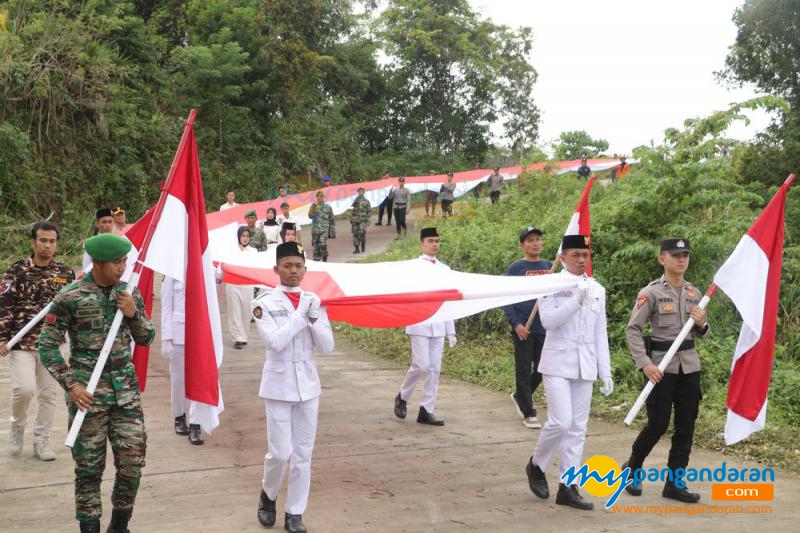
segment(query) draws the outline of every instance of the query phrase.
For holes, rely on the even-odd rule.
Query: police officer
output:
[[[312,220],[312,236],[313,258],[316,261],[320,261],[327,262],[328,255],[327,242],[328,238],[335,238],[335,220],[332,208],[325,201],[323,190],[316,193],[316,203],[311,206],[308,215]]]
[[[490,195],[491,203],[494,204],[498,201],[501,195],[504,183],[504,178],[500,171],[500,167],[495,167],[493,174],[489,178],[490,191]]]
[[[405,419],[407,412],[407,403],[414,391],[418,381],[426,379],[417,419],[418,423],[436,426],[443,426],[445,421],[434,416],[445,336],[451,348],[455,347],[457,341],[454,321],[449,320],[445,322],[429,324],[406,326],[405,331],[411,339],[412,363],[401,385],[400,391],[395,398],[394,413],[398,418]],[[430,268],[451,269],[436,257],[441,246],[437,228],[422,228],[420,235],[420,246],[422,254],[418,260]]]
[[[311,460],[315,439],[321,386],[312,351],[315,347],[322,356],[333,350],[334,344],[330,323],[318,297],[312,293],[301,290],[300,286],[306,271],[303,246],[295,242],[286,242],[276,247],[276,264],[273,268],[280,279],[280,285],[251,302],[252,310],[258,330],[267,345],[267,356],[262,375],[259,396],[265,399],[267,426],[268,452],[265,457],[264,472],[257,516],[260,524],[269,528],[276,522],[276,500],[287,466],[291,460],[285,505],[285,529],[294,533],[304,533],[306,529],[302,522],[302,516],[307,504],[311,478]]]
[[[365,187],[360,187],[357,189],[358,195],[353,204],[352,204],[351,225],[353,237],[354,249],[353,254],[364,253],[365,249],[366,229],[370,221],[370,217],[371,203],[364,197]]]
[[[34,456],[46,462],[57,458],[48,445],[53,424],[58,386],[40,361],[37,343],[41,329],[41,323],[36,326],[21,339],[16,347],[9,349],[6,343],[52,300],[55,294],[76,278],[71,269],[53,260],[60,235],[58,227],[46,220],[33,225],[31,232],[33,254],[29,258],[15,262],[6,272],[0,285],[0,357],[9,356],[9,369],[12,383],[11,404],[11,430],[9,434],[8,454],[17,457],[22,451],[28,408],[33,395],[37,396],[38,410],[33,433],[34,437],[33,448]]]
[[[455,199],[454,194],[456,188],[456,184],[452,182],[454,177],[453,172],[448,172],[447,177],[447,182],[442,184],[440,188],[440,193],[442,213],[443,217],[452,216],[452,205]]]
[[[699,357],[694,347],[694,337],[705,337],[709,332],[706,310],[696,307],[703,294],[683,277],[689,265],[690,248],[688,238],[673,238],[662,241],[658,260],[664,269],[664,274],[639,291],[627,328],[627,339],[634,361],[645,377],[656,384],[646,402],[648,418],[647,424],[634,442],[629,460],[622,465],[623,470],[629,466],[632,472],[643,466],[644,461],[660,438],[668,428],[672,411],[674,410],[674,431],[667,465],[673,472],[679,468],[685,469],[688,465],[699,404],[702,396],[700,387],[701,369]],[[658,368],[658,364],[688,319],[694,320],[694,326],[663,374]],[[662,496],[688,503],[700,501],[700,495],[685,488],[679,489],[668,479],[662,491]],[[628,492],[636,497],[642,494],[641,485],[632,483],[625,487]],[[649,322],[652,330],[650,337],[643,337],[644,326]]]
[[[101,500],[100,486],[106,462],[106,440],[110,440],[116,467],[116,477],[111,498],[113,509],[109,532],[126,532],[138,489],[145,455],[146,439],[139,387],[131,357],[131,339],[140,345],[150,345],[155,335],[155,328],[144,312],[144,303],[137,289],[130,295],[120,280],[125,270],[127,255],[131,248],[131,242],[114,234],[101,234],[86,240],[85,249],[93,259],[92,271],[57,294],[45,320],[39,340],[41,362],[66,392],[70,425],[79,408],[88,412],[72,450],[75,467],[76,516],[82,532],[100,532]],[[88,394],[86,387],[118,308],[124,317],[94,394]],[[58,348],[69,333],[71,352],[69,364],[65,362]]]
[[[170,361],[170,378],[172,415],[174,419],[174,426],[176,434],[188,437],[189,442],[194,445],[204,445],[200,424],[196,412],[195,402],[186,398],[185,385],[185,288],[182,282],[167,276],[164,280],[161,290],[161,324],[162,356]],[[187,427],[187,414],[190,419]]]
[[[394,211],[397,235],[396,239],[401,237],[401,229],[404,237],[407,233],[406,216],[410,207],[410,191],[405,188],[405,178],[402,177],[398,179],[398,187],[393,190],[391,194],[394,207]]]
[[[534,453],[526,467],[530,489],[538,498],[549,498],[549,489],[545,475],[556,451],[560,451],[559,480],[571,467],[580,468],[592,396],[593,383],[599,375],[602,381],[601,393],[608,396],[613,390],[606,326],[605,289],[594,279],[586,275],[586,268],[589,258],[589,236],[568,235],[563,237],[560,258],[565,270],[558,275],[579,282],[576,289],[562,291],[539,299],[539,312],[542,324],[547,332],[541,356],[539,370],[542,375],[548,404],[548,419],[540,434]],[[560,484],[555,503],[583,510],[593,510],[593,504],[583,499],[575,485]]]
[[[247,227],[250,233],[250,237],[249,246],[256,249],[259,253],[268,250],[268,243],[266,234],[261,229],[256,227],[257,214],[255,210],[250,210],[245,213],[246,228]]]

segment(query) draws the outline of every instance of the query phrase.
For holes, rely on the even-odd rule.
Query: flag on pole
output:
[[[195,401],[200,424],[209,433],[219,424],[218,416],[224,407],[218,380],[218,368],[222,361],[223,351],[222,335],[214,269],[208,248],[208,237],[199,161],[193,128],[193,113],[190,117],[164,190],[165,197],[161,210],[151,209],[125,235],[137,246],[152,218],[158,216],[143,266],[183,282],[186,290],[185,372],[186,398]]]
[[[790,175],[714,277],[714,283],[728,295],[741,315],[743,322],[733,359],[727,399],[728,412],[725,430],[725,443],[731,445],[764,428],[767,405],[767,395],[771,374],[775,343],[777,315],[779,300],[784,230],[784,209],[787,192],[795,176]]]
[[[583,235],[590,236],[591,234],[590,213],[589,194],[596,180],[596,175],[592,175],[588,181],[568,225],[565,235]],[[592,276],[592,260],[590,255],[587,263],[586,274]],[[561,252],[561,248],[559,245],[559,256]]]

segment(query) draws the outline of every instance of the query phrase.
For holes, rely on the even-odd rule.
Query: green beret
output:
[[[127,239],[112,233],[99,234],[90,238],[85,242],[84,247],[87,254],[93,259],[97,261],[113,261],[118,260],[127,255],[132,247],[131,242]]]
[[[257,216],[256,212],[254,209],[250,209],[252,210],[247,211],[244,216],[246,217],[251,216]]]

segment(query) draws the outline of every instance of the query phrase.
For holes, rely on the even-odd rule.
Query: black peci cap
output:
[[[562,244],[561,246],[562,250],[571,249],[588,249],[590,242],[590,237],[583,235],[565,235],[562,240]]]

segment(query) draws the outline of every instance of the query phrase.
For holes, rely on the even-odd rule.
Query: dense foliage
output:
[[[561,161],[578,159],[584,156],[588,158],[594,158],[602,155],[604,151],[608,149],[609,143],[603,138],[594,139],[586,131],[567,131],[561,133],[557,142],[553,144],[554,154],[554,158]]]

